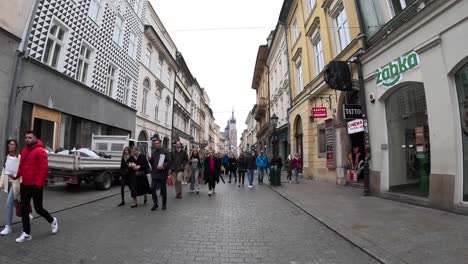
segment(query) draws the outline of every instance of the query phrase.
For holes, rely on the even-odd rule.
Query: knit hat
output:
[[[159,135],[158,134],[154,134],[151,138],[151,141],[161,141]]]

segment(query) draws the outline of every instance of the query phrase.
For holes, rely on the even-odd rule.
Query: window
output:
[[[158,87],[156,90],[156,95],[155,93],[156,97],[161,98],[162,96],[162,89]]]
[[[304,86],[303,82],[302,69],[302,64],[300,59],[298,59],[296,63],[296,78],[297,84],[296,82],[297,88],[297,94],[298,94],[303,90]]]
[[[157,67],[156,76],[159,77],[157,78],[161,80],[162,71],[163,61],[161,60],[159,60]]]
[[[308,0],[308,5],[309,13],[312,12],[313,8],[314,9],[316,2],[316,0]]]
[[[324,68],[324,64],[323,49],[322,42],[320,37],[319,37],[314,41],[313,45],[314,55],[316,70],[316,74],[319,74],[322,70]]]
[[[147,99],[149,91],[149,87],[148,89],[145,85],[145,82],[148,80],[145,80],[144,83],[143,95],[142,100],[142,113],[146,114],[147,106]],[[149,80],[148,83],[149,85]]]
[[[77,70],[75,78],[79,81],[83,83],[86,83],[87,79],[88,71],[90,63],[91,53],[91,49],[87,46],[83,44],[82,45],[80,51],[78,63]]]
[[[134,33],[132,33],[134,32],[130,33],[129,40],[128,55],[133,59],[135,59],[136,51],[136,37]]]
[[[113,92],[115,81],[116,73],[116,69],[114,66],[110,65],[109,64],[107,75],[106,86],[105,93],[106,95],[111,97],[113,96]]]
[[[55,23],[53,23],[50,29],[46,46],[45,48],[42,62],[52,67],[56,68],[58,64],[61,51],[64,44],[63,42],[66,30],[60,26]]]
[[[461,129],[462,143],[463,141],[462,147],[464,155],[463,164],[463,201],[468,201],[468,159],[466,158],[468,155],[468,62],[461,69],[456,72],[454,76],[457,90],[461,125]]]
[[[148,68],[150,68],[151,62],[152,50],[152,46],[149,44],[148,43],[146,50],[144,61],[144,65]]]
[[[155,112],[155,120],[158,121],[159,119],[159,99],[156,99]]]
[[[167,87],[170,87],[170,85],[172,77],[172,70],[170,69],[168,69],[168,71],[166,83]]]
[[[293,37],[294,41],[298,41],[297,40],[299,36],[299,31],[297,18],[295,18],[293,22]]]
[[[165,119],[165,124],[168,124],[168,118],[170,103],[171,98],[168,95],[166,98],[166,104]]]
[[[113,36],[113,41],[119,45],[120,46],[122,46],[123,42],[124,34],[124,19],[121,15],[117,15],[114,31]]]
[[[125,80],[123,103],[127,105],[129,104],[130,94],[130,93],[131,88],[132,80],[128,75],[127,77],[126,75]]]
[[[399,13],[409,5],[413,3],[416,0],[390,0],[391,4],[394,14],[395,15],[399,14]]]
[[[336,30],[336,38],[337,51],[340,52],[350,43],[350,38],[349,27],[346,14],[344,7],[337,15],[334,20],[334,22]]]
[[[88,15],[94,22],[97,22],[98,20],[99,15],[101,8],[101,1],[103,0],[91,0],[90,6],[89,10]]]
[[[321,124],[317,126],[318,132],[318,150],[319,158],[325,158],[326,156],[326,137],[325,128],[325,124]]]
[[[140,11],[141,5],[142,0],[135,0],[134,5],[134,7],[133,7],[135,11],[137,14],[138,16]]]

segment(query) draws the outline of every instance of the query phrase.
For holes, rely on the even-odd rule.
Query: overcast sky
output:
[[[256,97],[255,90],[251,89],[252,80],[258,46],[266,43],[269,32],[275,28],[283,0],[150,0],[155,10],[170,34],[178,49],[183,55],[193,76],[197,79],[201,87],[205,88],[211,100],[211,107],[214,113],[216,121],[223,132],[234,106],[237,121],[238,139],[246,127],[245,119],[255,103]]]

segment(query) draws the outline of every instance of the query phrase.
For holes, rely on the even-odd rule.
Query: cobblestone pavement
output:
[[[15,232],[9,236],[0,238],[0,263],[55,263],[59,264],[86,263],[199,263],[288,263],[295,264],[318,263],[377,263],[374,259],[327,228],[265,186],[257,186],[253,189],[239,188],[233,184],[220,184],[214,197],[208,197],[205,185],[199,195],[184,193],[183,200],[176,200],[171,186],[168,199],[168,210],[150,212],[151,202],[131,210],[129,198],[125,207],[115,207],[120,198],[116,196],[58,212],[54,215],[59,219],[59,234],[51,235],[49,225],[43,218],[35,219],[32,228],[33,241],[17,244],[13,241],[19,235],[20,225],[15,225]],[[55,199],[67,200],[67,192]]]

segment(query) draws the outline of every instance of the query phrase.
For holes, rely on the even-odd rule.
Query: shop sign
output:
[[[364,132],[364,123],[362,119],[358,119],[348,122],[347,127],[348,125],[348,134],[352,134],[362,132]]]
[[[344,104],[343,107],[343,115],[345,120],[349,120],[358,119],[362,118],[362,114],[361,105],[351,104]]]
[[[335,157],[334,153],[335,145],[335,133],[332,119],[328,119],[330,120],[326,120],[325,127],[325,132],[326,152],[326,167],[329,168],[335,168]]]
[[[376,73],[376,83],[379,87],[381,85],[387,88],[391,88],[400,82],[403,76],[403,73],[418,66],[420,61],[419,62],[419,57],[416,52],[412,52],[407,55],[399,57],[397,60],[391,62],[386,66],[377,70]]]
[[[313,107],[312,110],[312,116],[315,118],[326,118],[327,116],[327,108],[325,107]]]

